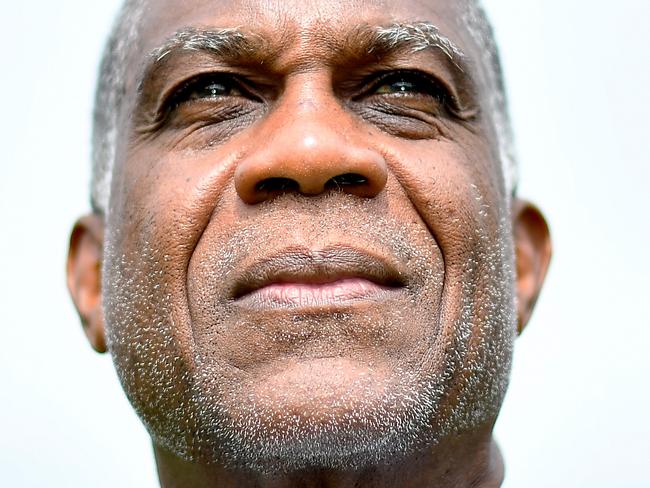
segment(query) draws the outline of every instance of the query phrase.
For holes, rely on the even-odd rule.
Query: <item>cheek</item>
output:
[[[103,288],[109,346],[125,390],[147,424],[164,424],[168,416],[188,401],[191,389],[195,355],[187,301],[187,268],[190,258],[223,189],[222,179],[227,179],[228,161],[221,165],[196,157],[177,158],[136,150],[130,157],[128,164],[119,168],[114,175],[104,262]]]
[[[495,237],[503,220],[509,218],[507,205],[500,191],[500,175],[489,146],[486,141],[464,130],[455,127],[452,139],[417,141],[400,141],[392,139],[382,141],[382,149],[391,170],[417,215],[441,248],[447,262],[464,249],[470,248],[475,236],[479,234]]]
[[[181,151],[167,154],[164,150],[140,150],[136,148],[129,156],[129,162],[121,167],[114,178],[112,192],[117,196],[112,201],[110,216],[112,229],[116,229],[112,240],[123,254],[136,257],[145,249],[156,250],[156,281],[169,285],[167,292],[179,297],[186,297],[187,268],[193,252],[213,214],[217,212],[224,198],[232,198],[233,189],[231,183],[236,157],[231,153],[224,151]]]
[[[502,194],[498,170],[488,145],[477,137],[467,136],[461,145],[454,141],[424,141],[385,146],[386,158],[418,217],[439,245],[444,263],[445,283],[441,302],[443,331],[438,349],[455,349],[456,370],[466,371],[477,367],[470,364],[478,353],[492,347],[501,349],[501,364],[496,364],[494,359],[485,358],[488,365],[481,366],[494,371],[508,369],[513,327],[514,274],[509,209]]]

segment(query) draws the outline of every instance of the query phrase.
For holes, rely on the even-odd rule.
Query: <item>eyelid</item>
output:
[[[404,68],[383,71],[366,77],[364,87],[360,94],[353,97],[352,101],[359,101],[364,98],[374,96],[373,90],[392,78],[399,78],[407,76],[413,76],[427,84],[437,91],[441,97],[440,103],[447,112],[457,118],[464,121],[469,121],[475,119],[480,114],[480,108],[471,97],[468,99],[463,96],[459,96],[455,88],[442,78],[423,70]],[[376,96],[405,96],[401,94],[386,94]]]
[[[413,70],[400,69],[398,70],[387,71],[372,75],[367,78],[361,93],[353,98],[355,100],[368,96],[372,96],[377,89],[388,82],[393,81],[398,81],[402,79],[408,80],[410,78],[418,82],[439,92],[448,99],[453,98],[448,88],[439,80],[424,72]]]
[[[161,117],[165,117],[168,113],[172,111],[182,103],[188,102],[181,99],[184,94],[191,90],[193,86],[197,86],[200,84],[207,84],[213,80],[229,85],[235,86],[243,95],[255,100],[260,101],[260,99],[240,76],[229,72],[215,71],[210,71],[199,73],[176,83],[170,87],[161,94],[160,101],[157,111]]]

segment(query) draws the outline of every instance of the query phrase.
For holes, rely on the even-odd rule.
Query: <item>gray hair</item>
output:
[[[141,32],[141,23],[147,0],[125,0],[115,22],[106,46],[101,63],[95,101],[93,124],[92,148],[91,204],[94,211],[101,215],[105,215],[108,209],[111,181],[116,155],[117,132],[126,92],[126,69],[134,46],[138,45]],[[477,45],[484,46],[482,59],[478,60],[483,69],[489,95],[487,109],[491,117],[497,140],[498,155],[502,164],[504,183],[508,195],[513,194],[515,189],[517,172],[513,138],[507,106],[507,102],[499,55],[491,26],[483,9],[477,0],[468,0],[463,19]]]
[[[132,46],[136,45],[140,35],[140,24],[145,6],[145,0],[126,0],[117,17],[105,48],[100,66],[93,117],[92,148],[91,203],[94,212],[105,216],[108,209],[111,181],[116,154],[117,135],[120,115],[122,110],[126,91],[126,70]]]

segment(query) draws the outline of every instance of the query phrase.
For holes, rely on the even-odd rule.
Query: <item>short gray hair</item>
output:
[[[132,54],[133,47],[139,44],[139,39],[146,0],[125,0],[117,17],[105,48],[100,67],[96,95],[93,121],[92,148],[91,203],[94,212],[104,216],[108,209],[111,181],[116,155],[117,132],[125,98],[127,69],[129,58]],[[484,68],[489,96],[487,109],[491,115],[497,141],[498,154],[502,164],[504,183],[508,195],[515,192],[517,171],[513,139],[500,60],[492,28],[483,9],[478,0],[468,0],[464,20],[477,45],[484,46],[483,57],[479,61]]]
[[[94,212],[105,216],[108,209],[111,181],[116,154],[117,135],[120,117],[125,97],[127,68],[129,57],[140,36],[140,24],[146,0],[126,0],[122,6],[107,42],[100,65],[93,117],[92,148],[91,203]]]

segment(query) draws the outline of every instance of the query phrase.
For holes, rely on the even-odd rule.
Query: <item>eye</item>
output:
[[[387,74],[381,77],[373,84],[368,92],[368,95],[389,95],[420,96],[431,97],[442,103],[446,103],[449,98],[447,91],[442,85],[424,74],[420,73],[406,71]]]
[[[230,75],[218,74],[210,74],[208,75],[201,75],[187,82],[178,89],[171,97],[168,103],[169,108],[173,109],[184,103],[206,100],[215,100],[227,97],[244,97],[248,95],[243,88],[241,83],[234,77]]]
[[[423,93],[423,87],[419,84],[402,77],[401,78],[380,84],[375,90],[375,94],[388,94],[411,93]]]
[[[428,139],[445,137],[448,122],[456,121],[456,102],[451,91],[444,83],[428,73],[416,70],[392,70],[373,74],[357,85],[358,95],[352,97],[350,107],[366,120],[388,133],[398,137],[410,139]]]

